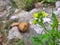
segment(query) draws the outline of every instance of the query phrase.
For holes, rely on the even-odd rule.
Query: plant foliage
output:
[[[52,29],[48,30],[48,28],[47,30],[43,22],[43,17],[45,16],[42,16],[46,14],[44,12],[43,14],[44,10],[42,13],[42,11],[38,13],[39,18],[38,16],[37,19],[34,20],[39,20],[41,21],[36,21],[37,23],[35,24],[39,24],[42,28],[43,27],[46,32],[45,34],[40,34],[37,36],[33,36],[31,37],[32,45],[59,45],[60,33],[60,31],[58,29],[58,21],[55,14],[52,12],[52,21],[53,21],[51,25]],[[36,18],[36,17],[35,16],[35,18]]]

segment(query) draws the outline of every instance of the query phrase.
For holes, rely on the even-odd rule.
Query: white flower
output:
[[[45,18],[47,17],[43,18],[43,22],[46,23],[46,22],[50,23],[51,21],[51,19],[49,18]]]

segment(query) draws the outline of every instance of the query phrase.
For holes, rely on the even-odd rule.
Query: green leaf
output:
[[[50,38],[51,37],[47,34],[42,34],[40,37],[43,43],[44,42],[45,42],[49,40]]]
[[[52,26],[52,30],[56,29],[57,31],[58,27],[58,21],[56,16],[52,11],[52,18],[53,22]]]
[[[43,45],[43,44],[40,39],[41,38],[39,38],[35,36],[36,37],[31,37],[32,45]]]

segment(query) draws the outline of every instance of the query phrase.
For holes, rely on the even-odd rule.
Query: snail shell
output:
[[[27,22],[22,22],[21,24],[20,22],[18,29],[19,27],[19,31],[24,32],[28,31],[29,25],[29,23]]]

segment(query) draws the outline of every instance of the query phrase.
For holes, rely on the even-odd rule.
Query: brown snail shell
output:
[[[26,32],[27,31],[29,27],[29,23],[27,22],[23,22],[21,23],[20,23],[18,27],[19,29],[19,31],[24,32]]]

